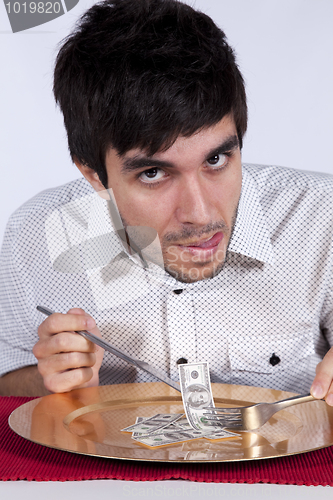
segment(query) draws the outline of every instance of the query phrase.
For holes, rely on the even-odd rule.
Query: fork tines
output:
[[[242,417],[241,408],[218,408],[206,407],[203,409],[208,410],[204,413],[206,420],[212,422],[217,423],[225,427],[238,427],[242,425]]]

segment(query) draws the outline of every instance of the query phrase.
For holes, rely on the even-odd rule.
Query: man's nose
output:
[[[183,181],[179,187],[178,201],[176,214],[177,220],[183,224],[205,225],[211,222],[213,218],[213,208],[208,187],[205,182],[196,177],[192,177],[189,179],[183,179]]]

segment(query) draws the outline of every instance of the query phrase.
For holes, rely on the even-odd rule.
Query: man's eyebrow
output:
[[[213,157],[213,156],[226,153],[236,149],[239,147],[239,141],[237,135],[233,135],[224,140],[221,144],[209,152],[206,156],[207,160]]]
[[[153,157],[136,155],[136,156],[125,159],[122,163],[121,170],[122,174],[126,174],[137,170],[153,168],[174,168],[174,164],[171,162],[155,159]],[[216,155],[225,153],[233,150],[239,148],[239,141],[237,135],[233,135],[228,137],[219,145],[210,151],[206,154],[205,158],[208,159]]]
[[[174,164],[170,162],[154,159],[152,157],[140,156],[133,156],[135,157],[128,158],[123,161],[121,168],[121,172],[124,174],[128,173],[145,168],[147,169],[155,167],[160,168],[170,168],[174,167]]]

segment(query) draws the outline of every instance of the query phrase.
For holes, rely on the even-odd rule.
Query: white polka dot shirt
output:
[[[270,166],[244,165],[242,189],[235,226],[224,267],[216,277],[190,284],[180,283],[155,264],[145,268],[137,257],[129,256],[115,234],[106,204],[83,178],[40,193],[17,210],[9,220],[2,248],[0,264],[0,374],[38,363],[31,350],[38,339],[37,328],[45,318],[35,307],[39,304],[62,313],[73,307],[80,307],[94,317],[103,337],[129,354],[150,363],[177,381],[178,377],[177,362],[209,361],[212,382],[260,386],[307,393],[315,374],[315,367],[333,343],[333,284],[332,280],[333,178],[327,175]],[[153,377],[106,352],[100,372],[100,384],[154,381]]]

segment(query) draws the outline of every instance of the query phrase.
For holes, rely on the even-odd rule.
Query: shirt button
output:
[[[188,361],[186,358],[180,357],[182,358],[179,358],[176,362],[177,365],[181,364],[185,364],[189,362]]]
[[[183,291],[183,289],[177,289],[172,291],[176,294],[181,294]]]
[[[274,352],[269,361],[272,366],[274,366],[280,363],[281,360],[280,359]]]

